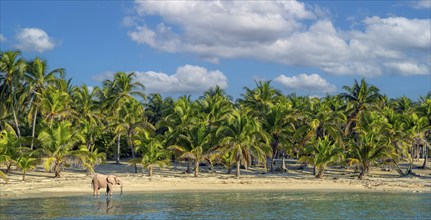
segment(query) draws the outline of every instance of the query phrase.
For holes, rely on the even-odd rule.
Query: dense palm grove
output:
[[[198,177],[200,164],[205,162],[211,170],[216,165],[224,165],[228,173],[235,169],[237,178],[241,170],[254,166],[263,167],[267,172],[287,171],[284,158],[296,158],[300,164],[313,166],[316,177],[322,177],[327,166],[336,164],[345,167],[352,167],[357,171],[359,179],[365,177],[373,165],[384,164],[392,166],[402,175],[409,175],[415,159],[428,154],[431,132],[431,98],[429,93],[415,101],[405,97],[390,99],[380,93],[377,87],[367,84],[366,80],[356,81],[351,87],[345,86],[341,94],[319,98],[304,97],[293,94],[285,96],[271,86],[269,82],[257,82],[255,88],[246,88],[240,99],[235,100],[218,87],[207,90],[195,101],[189,96],[182,96],[176,99],[155,94],[144,94],[144,85],[135,81],[134,73],[117,72],[112,80],[105,80],[102,87],[91,89],[85,85],[79,87],[72,85],[65,77],[65,69],[49,69],[47,62],[38,58],[28,61],[24,59],[19,51],[1,51],[0,68],[0,164],[3,169],[0,174],[5,179],[12,168],[17,167],[23,174],[41,164],[56,177],[60,177],[63,169],[69,166],[80,166],[92,174],[94,166],[105,160],[115,160],[118,164],[122,158],[137,169],[140,164],[152,175],[154,167],[169,165],[171,161],[185,161],[188,165],[187,171]],[[407,169],[401,169],[400,163],[411,164]],[[282,163],[275,165],[275,159],[281,159]],[[424,169],[427,161],[425,156]]]

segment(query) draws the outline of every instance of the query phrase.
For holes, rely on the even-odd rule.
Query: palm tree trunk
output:
[[[194,173],[194,177],[198,177],[199,173],[199,160],[195,160]]]
[[[240,174],[240,162],[238,159],[237,164],[236,177],[237,178],[239,178]]]
[[[12,109],[15,125],[16,125],[17,133],[18,138],[22,137],[21,136],[18,122],[16,113],[14,108],[13,107],[12,105]]]
[[[32,135],[31,146],[31,150],[33,150],[34,143],[35,133],[36,120],[37,114],[38,112],[36,107],[36,109],[34,115],[32,129]]]
[[[27,171],[23,170],[23,174],[22,181],[25,181],[26,172]]]
[[[117,141],[117,145],[116,158],[116,164],[120,164],[120,145],[121,135],[118,135]]]
[[[21,137],[18,121],[15,109],[14,108],[14,97],[11,97],[11,106],[13,114],[14,120],[15,125],[17,130],[17,135],[19,139]],[[13,95],[14,91],[13,84],[11,84],[11,92],[12,94],[10,95]]]
[[[283,152],[282,159],[281,167],[280,168],[282,172],[286,172],[287,174],[288,170],[285,162],[285,157]]]
[[[6,169],[5,173],[8,174],[9,174],[12,166],[12,162],[9,162]]]
[[[133,160],[136,156],[135,153],[135,149],[133,143],[132,139],[131,141],[131,137],[130,135],[129,138],[130,141],[129,141],[131,149],[132,155]],[[137,165],[135,162],[134,167],[135,173],[138,173]]]
[[[131,150],[132,154],[132,158],[135,158],[135,151],[131,135],[128,137]]]
[[[368,170],[368,165],[366,164],[362,164],[360,167],[361,171],[358,177],[361,181],[367,174],[369,169]]]
[[[425,151],[423,155],[424,161],[422,166],[421,167],[422,169],[426,169],[427,163],[428,153],[429,149],[426,145],[424,148],[425,148]]]
[[[60,172],[61,172],[61,168],[59,164],[55,164],[54,169],[55,174],[54,178],[60,178],[61,177]]]
[[[150,166],[148,168],[148,173],[149,177],[152,177],[153,175],[153,168],[154,167]]]
[[[321,168],[317,170],[319,171],[318,172],[316,176],[317,178],[322,179],[324,171],[325,170]]]

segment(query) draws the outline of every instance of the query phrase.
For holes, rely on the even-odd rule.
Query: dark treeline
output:
[[[25,179],[25,172],[40,164],[59,178],[63,168],[71,165],[80,166],[91,174],[95,165],[107,159],[120,163],[121,157],[136,168],[139,163],[152,175],[153,167],[169,165],[171,161],[185,160],[188,165],[187,171],[199,176],[199,163],[205,163],[212,169],[216,165],[224,165],[229,174],[235,167],[237,178],[241,170],[253,166],[261,166],[266,172],[287,171],[284,158],[296,158],[300,163],[313,166],[316,177],[322,177],[327,166],[337,164],[345,167],[352,166],[357,170],[359,179],[365,177],[373,165],[390,164],[402,175],[410,175],[414,160],[424,157],[423,167],[426,168],[431,132],[431,98],[429,93],[415,101],[403,96],[393,100],[379,93],[379,89],[363,80],[354,82],[351,87],[345,86],[341,94],[317,98],[283,94],[271,86],[270,82],[256,82],[256,88],[246,88],[240,99],[235,100],[219,87],[209,89],[194,101],[190,96],[182,96],[176,99],[155,94],[145,94],[144,85],[136,82],[134,73],[117,72],[112,80],[103,81],[103,86],[90,89],[86,85],[78,86],[71,85],[62,68],[49,69],[46,61],[36,58],[29,61],[24,59],[19,51],[1,51],[0,68],[0,164],[3,169],[0,176],[5,179],[12,168],[16,167],[22,171]],[[407,163],[411,166],[406,170],[402,170],[399,163]],[[274,159],[282,159],[281,165],[274,166]]]

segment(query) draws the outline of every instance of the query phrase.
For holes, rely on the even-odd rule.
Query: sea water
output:
[[[103,196],[94,199],[91,195],[85,196],[60,197],[50,198],[8,199],[0,199],[0,219],[431,219],[431,193],[425,193],[351,192],[293,191],[285,191],[281,192],[186,192],[164,193],[137,193],[117,195],[108,200]]]

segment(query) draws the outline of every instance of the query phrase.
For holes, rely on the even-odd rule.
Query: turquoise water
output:
[[[281,219],[427,219],[431,219],[431,193],[402,193],[354,192],[316,192],[308,191],[306,192],[192,192],[170,193],[148,193],[115,195],[108,201],[104,197],[94,198],[90,195],[86,196],[63,197],[58,198],[4,199],[0,200],[0,219]]]

